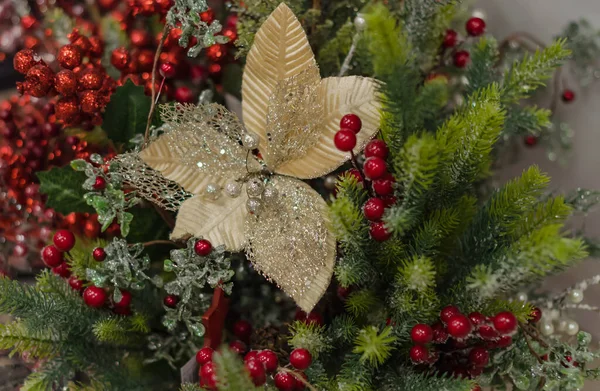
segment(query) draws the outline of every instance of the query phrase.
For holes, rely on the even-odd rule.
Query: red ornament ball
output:
[[[276,374],[274,378],[274,383],[278,390],[283,391],[294,391],[297,386],[297,381],[291,373],[282,371]]]
[[[74,247],[75,243],[75,237],[72,232],[68,230],[63,229],[56,232],[53,237],[53,242],[57,249],[64,252],[70,251]]]
[[[212,362],[208,362],[201,367],[199,375],[200,375],[201,385],[211,390],[216,389],[216,369],[214,363]]]
[[[457,43],[458,39],[458,35],[456,31],[451,29],[446,30],[446,31],[444,35],[443,42],[443,46],[447,48],[449,48],[454,47]]]
[[[170,308],[176,308],[177,305],[179,301],[179,299],[177,296],[173,295],[166,295],[163,301],[164,305]]]
[[[448,305],[441,310],[440,314],[440,318],[444,323],[448,323],[451,318],[458,314],[460,314],[460,310],[455,306],[451,305]]]
[[[341,118],[340,123],[340,129],[348,129],[354,132],[354,133],[358,133],[361,130],[362,126],[362,122],[359,116],[358,116],[354,114],[346,114]]]
[[[378,157],[368,157],[365,162],[363,168],[364,173],[367,178],[372,180],[380,178],[384,176],[387,172],[387,166],[385,160]]]
[[[388,240],[391,236],[391,235],[385,226],[384,222],[379,221],[381,222],[371,222],[370,227],[370,235],[375,241],[382,242]]]
[[[205,11],[201,13],[200,12],[200,17],[203,22],[210,24],[215,18],[215,14],[213,9],[210,8]]]
[[[291,365],[300,370],[305,370],[311,365],[312,361],[312,356],[308,350],[301,348],[297,348],[291,352],[289,360]]]
[[[81,65],[82,56],[80,51],[75,45],[69,44],[60,48],[57,57],[57,59],[61,67],[67,69],[71,70],[80,65]]]
[[[64,96],[70,96],[75,94],[77,90],[77,79],[75,73],[70,70],[61,70],[55,75],[54,80],[54,86],[58,93]]]
[[[486,322],[487,319],[486,319],[485,315],[482,314],[478,312],[473,312],[468,315],[468,316],[471,322],[474,326],[477,326],[482,324]]]
[[[48,245],[42,249],[41,256],[42,254],[42,259],[45,265],[49,267],[55,267],[59,265],[63,262],[63,255],[61,251],[53,245]]]
[[[81,291],[83,288],[83,281],[74,276],[71,276],[68,280],[68,282],[71,288],[76,291]]]
[[[374,197],[367,200],[363,206],[363,212],[367,220],[374,221],[379,221],[382,217],[384,213],[385,209],[385,202],[380,198],[376,198]]]
[[[572,102],[575,98],[575,92],[569,89],[565,89],[562,94],[562,98],[563,102],[568,103]]]
[[[100,94],[96,91],[92,90],[86,90],[81,93],[80,98],[81,111],[88,114],[93,114],[98,112],[102,109],[104,105],[104,101]]]
[[[80,88],[84,90],[97,90],[101,88],[104,82],[105,78],[101,71],[95,68],[92,68],[85,71],[80,75],[79,82]]]
[[[182,103],[194,103],[195,97],[192,91],[189,87],[183,86],[181,86],[176,88],[174,94],[174,98],[177,102]]]
[[[70,267],[66,262],[62,262],[62,263],[53,268],[52,267],[52,272],[57,275],[61,277],[66,278],[70,277],[71,273]]]
[[[247,351],[247,347],[245,343],[239,340],[235,340],[237,341],[232,341],[229,345],[230,349],[236,353],[240,355],[242,355]]]
[[[68,123],[76,119],[79,112],[79,105],[76,97],[62,97],[55,105],[55,112],[56,118],[66,123]]]
[[[542,311],[540,308],[536,307],[535,306],[530,314],[530,318],[529,322],[532,323],[536,323],[540,321],[542,317]]]
[[[85,289],[83,295],[84,302],[89,306],[95,308],[99,308],[103,306],[105,302],[107,297],[106,292],[102,288],[94,286],[90,286]]]
[[[369,158],[370,157],[378,157],[382,159],[386,159],[389,153],[389,150],[386,143],[382,140],[378,139],[374,139],[369,142],[366,146],[364,151],[365,157]]]
[[[100,262],[104,261],[105,260],[107,255],[105,250],[101,247],[97,247],[92,251],[92,255],[95,261]]]
[[[126,290],[121,290],[121,294],[122,296],[120,301],[118,302],[114,302],[115,307],[120,308],[127,308],[131,305],[132,296],[130,292]]]
[[[459,68],[465,68],[468,64],[470,60],[470,55],[468,51],[464,50],[459,50],[461,51],[457,51],[454,55],[453,61],[455,66]]]
[[[472,326],[470,322],[469,318],[462,314],[457,314],[450,318],[447,325],[448,333],[453,337],[459,339],[463,339],[469,335],[472,330]]]
[[[267,372],[271,373],[275,371],[278,367],[278,358],[276,354],[272,351],[268,349],[259,352],[256,357],[258,361],[260,361],[264,366]]]
[[[410,349],[410,353],[409,354],[411,359],[413,363],[418,364],[426,363],[429,357],[429,353],[428,349],[424,346],[420,345],[415,345]]]
[[[111,64],[116,68],[121,71],[125,71],[128,67],[131,60],[131,57],[129,53],[126,48],[122,47],[114,50],[111,54]]]
[[[40,64],[32,67],[27,73],[25,78],[26,82],[22,84],[25,86],[25,92],[35,97],[42,97],[46,96],[54,84],[54,74],[48,66]]]
[[[309,324],[315,324],[321,326],[324,324],[323,318],[322,315],[317,312],[312,311],[308,314],[304,320],[304,323]]]
[[[489,362],[489,354],[488,350],[482,347],[474,347],[469,354],[469,360],[471,364],[477,367],[485,367]]]
[[[99,176],[98,175],[95,179],[94,184],[91,186],[96,190],[103,190],[105,189],[107,184],[105,179],[103,177]]]
[[[484,34],[486,28],[486,24],[484,20],[478,17],[471,17],[466,23],[466,29],[467,33],[471,36],[479,36],[483,34]]]
[[[395,181],[394,177],[388,173],[381,178],[375,179],[372,184],[374,189],[375,193],[381,196],[387,196],[392,194],[394,190],[393,185]]]
[[[212,361],[212,356],[213,358],[214,351],[212,348],[208,347],[203,347],[197,352],[196,357],[196,362],[201,366],[202,366],[207,363]]]
[[[243,341],[249,341],[252,333],[252,327],[250,323],[244,320],[239,320],[234,324],[233,328],[233,332],[236,337]]]
[[[495,328],[499,333],[504,335],[513,333],[516,330],[518,323],[515,315],[508,311],[498,313],[493,319],[493,324]]]
[[[357,141],[356,134],[352,130],[348,129],[342,129],[335,133],[334,139],[334,143],[337,149],[341,151],[346,152],[351,151],[356,145]]]
[[[25,49],[18,51],[15,55],[13,59],[13,63],[14,69],[18,72],[22,74],[26,74],[32,67],[39,63],[39,60],[36,60],[36,56],[32,49]]]
[[[169,62],[166,62],[161,64],[159,72],[164,78],[171,78],[175,76],[176,72],[176,68],[173,64]]]
[[[212,245],[209,240],[203,239],[199,239],[194,245],[194,250],[197,255],[201,256],[205,256],[209,255],[212,251]]]
[[[244,361],[244,365],[250,376],[254,385],[259,386],[263,385],[266,381],[266,374],[265,369],[261,362],[255,359],[254,359]]]
[[[411,333],[411,337],[412,341],[418,344],[426,344],[430,343],[433,339],[433,329],[429,325],[425,324],[417,324],[412,328]]]
[[[224,59],[227,52],[226,53],[226,48],[221,44],[215,44],[205,49],[207,50],[205,51],[206,55],[209,60],[213,62],[219,62]]]
[[[524,137],[524,142],[527,147],[531,147],[535,146],[538,142],[538,137],[533,135],[528,135]]]

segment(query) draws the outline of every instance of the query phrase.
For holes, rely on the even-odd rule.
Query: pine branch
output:
[[[380,332],[374,325],[361,330],[356,338],[353,353],[361,354],[360,361],[363,363],[367,363],[371,366],[376,368],[384,363],[389,358],[394,347],[393,345],[396,339],[391,333],[391,327],[386,327]]]
[[[318,358],[320,354],[332,349],[333,347],[325,332],[324,327],[314,323],[308,323],[296,321],[289,327],[290,335],[288,341],[289,345],[295,348],[303,348],[308,350],[314,358]]]
[[[466,76],[469,82],[467,88],[467,94],[469,95],[480,89],[485,88],[498,81],[500,75],[496,72],[496,65],[498,61],[499,54],[497,41],[492,37],[483,37],[478,41],[470,51],[471,57],[471,64],[467,69]]]
[[[35,333],[30,332],[20,320],[5,324],[0,324],[0,349],[9,350],[11,356],[16,353],[26,353],[32,357],[42,359],[49,358],[57,354],[57,346],[60,342],[57,338],[52,336],[50,331]]]
[[[219,391],[228,391],[251,390],[255,388],[243,366],[242,362],[237,355],[227,348],[225,348],[214,355],[213,359],[216,366],[217,380],[217,387]]]
[[[381,4],[377,4],[365,15],[366,25],[365,33],[368,46],[372,59],[375,75],[382,77],[390,74],[390,72],[398,66],[404,64],[409,58],[411,49],[398,22],[385,6]]]

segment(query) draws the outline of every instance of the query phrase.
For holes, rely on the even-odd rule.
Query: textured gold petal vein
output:
[[[288,161],[276,168],[277,173],[304,179],[316,178],[332,172],[350,158],[350,153],[339,151],[335,146],[333,141],[335,134],[339,129],[339,124],[343,115],[353,113],[360,117],[363,125],[362,129],[357,135],[357,144],[354,151],[357,155],[377,133],[380,121],[380,103],[377,97],[377,83],[374,79],[355,76],[341,77],[334,77],[323,79],[316,91],[319,97],[319,103],[323,106],[324,112],[323,122],[318,137],[314,137],[313,146],[300,158]]]
[[[274,204],[267,205],[259,217],[248,215],[246,220],[247,254],[257,269],[269,279],[279,285],[281,289],[294,299],[298,306],[307,312],[311,311],[323,295],[330,283],[336,257],[336,241],[330,229],[326,203],[318,193],[302,181],[281,176],[275,176],[271,179],[279,191],[280,197]]]
[[[308,70],[318,75],[318,69],[306,35],[300,23],[288,6],[282,3],[273,12],[257,32],[252,46],[249,52],[243,75],[242,94],[242,107],[244,124],[248,130],[259,135],[260,139],[260,149],[264,156],[267,146],[266,125],[269,101],[278,83]]]
[[[244,228],[244,223],[247,213],[245,205],[248,199],[244,191],[238,198],[231,198],[223,196],[216,200],[212,200],[196,196],[185,201],[181,206],[178,213],[174,230],[170,236],[174,239],[178,239],[189,234],[196,237],[204,237],[216,245],[224,244],[228,251],[243,250],[245,241]]]

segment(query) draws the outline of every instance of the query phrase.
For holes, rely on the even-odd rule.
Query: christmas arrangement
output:
[[[16,96],[0,104],[1,261],[22,272],[0,277],[0,311],[14,316],[12,322],[0,325],[0,347],[21,356],[32,368],[21,390],[411,390],[577,390],[600,373],[591,363],[598,357],[589,335],[572,318],[574,309],[597,310],[583,301],[586,287],[600,282],[595,276],[557,294],[534,289],[540,280],[597,253],[596,241],[565,225],[570,216],[587,212],[600,200],[597,192],[585,189],[565,196],[547,191],[550,179],[535,166],[496,189],[488,179],[516,140],[531,147],[544,140],[552,159],[567,145],[570,132],[552,112],[556,105],[572,103],[576,93],[565,85],[564,73],[572,71],[583,86],[593,78],[600,45],[598,35],[586,22],[573,23],[548,47],[523,33],[498,41],[486,31],[485,18],[454,1],[251,1],[208,4],[203,0],[127,1],[45,4],[21,16],[17,27],[31,38],[14,43],[14,69],[22,75]],[[536,106],[531,99],[548,84],[551,107]],[[18,281],[27,268],[40,269],[34,281]]]

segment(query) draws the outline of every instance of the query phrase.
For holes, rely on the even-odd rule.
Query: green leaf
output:
[[[151,98],[144,94],[144,88],[140,86],[135,86],[130,79],[122,86],[117,88],[106,108],[105,114],[103,120],[103,127],[110,139],[116,142],[127,143],[137,134],[141,134],[145,133],[146,126],[151,104]]]
[[[63,214],[68,214],[72,212],[90,213],[94,213],[94,209],[89,206],[84,199],[86,191],[82,186],[87,177],[83,172],[75,171],[69,166],[58,168],[54,168],[48,171],[42,172],[38,172],[37,175],[40,181],[40,192],[47,195],[48,199],[46,205]]]

